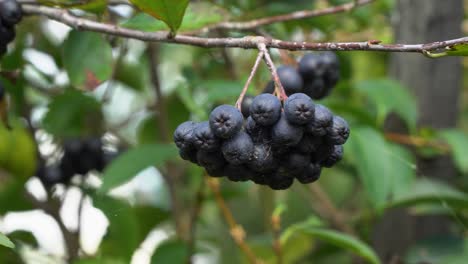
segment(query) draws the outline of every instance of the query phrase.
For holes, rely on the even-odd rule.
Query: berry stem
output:
[[[241,110],[241,106],[246,93],[251,82],[256,73],[261,60],[262,59],[264,55],[264,51],[259,51],[255,63],[247,80],[237,101],[236,102],[236,108],[238,108],[240,112]]]
[[[263,58],[269,69],[273,78],[275,85],[275,93],[281,101],[285,101],[288,97],[285,92],[284,88],[282,85],[278,75],[277,72],[276,68],[271,58],[268,50],[266,47],[265,43],[259,43],[257,46],[259,50],[264,52],[264,54]]]
[[[246,256],[250,264],[257,264],[262,263],[255,255],[252,250],[246,242],[245,244],[245,238],[246,234],[242,226],[238,224],[235,220],[233,215],[222,196],[219,187],[219,179],[213,178],[206,174],[205,179],[215,198],[217,204],[220,209],[222,214],[230,229],[230,233],[236,243]]]

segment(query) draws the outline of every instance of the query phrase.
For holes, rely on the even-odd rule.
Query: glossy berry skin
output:
[[[249,95],[245,95],[241,104],[241,112],[244,117],[244,118],[248,118],[250,114],[250,107],[253,101],[254,97],[255,96]]]
[[[285,101],[284,108],[284,112],[287,119],[290,123],[298,125],[303,125],[308,123],[312,121],[314,117],[315,105],[310,97],[303,93],[295,93],[288,97],[289,98]]]
[[[283,112],[280,119],[271,129],[272,139],[273,144],[280,147],[291,146],[295,145],[300,142],[303,135],[303,131],[302,127],[291,124],[288,122],[286,117]]]
[[[288,66],[281,66],[277,68],[277,73],[281,83],[287,95],[290,95],[296,93],[301,92],[303,88],[303,82],[304,82],[301,76],[294,67]]]
[[[321,162],[321,165],[324,167],[330,168],[334,166],[337,163],[342,160],[343,154],[343,146],[341,145],[335,145],[333,151],[326,159]]]
[[[225,176],[230,180],[235,182],[246,181],[252,178],[253,173],[252,171],[248,169],[248,167],[244,165],[239,165],[229,164],[225,167],[224,172]]]
[[[324,78],[318,77],[308,80],[304,83],[304,87],[303,92],[312,98],[317,100],[321,99],[325,97],[329,94],[329,90]]]
[[[296,178],[300,183],[305,184],[311,183],[317,181],[320,177],[321,172],[321,168],[320,165],[314,163],[310,163],[312,164],[309,164],[304,172],[304,173],[301,174],[296,176]]]
[[[274,124],[279,120],[281,113],[281,103],[278,98],[273,95],[269,94],[261,94],[255,97],[250,108],[250,114],[254,121],[260,125],[265,126],[270,126]]]
[[[331,111],[326,107],[318,103],[315,107],[314,118],[311,122],[307,123],[306,128],[306,133],[308,133],[312,135],[320,137],[326,135],[328,130],[331,126],[333,121],[333,115]]]
[[[341,145],[345,143],[349,136],[350,132],[349,126],[348,124],[342,117],[338,116],[334,116],[333,119],[332,123],[327,132],[327,141],[332,144],[335,145]]]
[[[195,128],[197,124],[195,122],[191,121],[187,121],[182,123],[178,126],[174,132],[173,137],[174,141],[176,145],[179,149],[185,149],[191,147],[193,144],[194,139],[193,134],[194,128]]]
[[[249,161],[254,150],[254,144],[250,136],[246,132],[242,131],[239,132],[233,137],[225,141],[222,145],[221,149],[225,159],[230,163],[235,165],[239,165],[245,163]]]
[[[193,134],[194,138],[194,144],[197,149],[202,150],[209,151],[213,151],[218,150],[221,144],[220,139],[215,136],[211,129],[208,121],[203,121],[205,122],[198,123],[194,130]]]
[[[6,25],[10,27],[11,27],[20,22],[22,18],[22,10],[19,4],[16,0],[0,0],[0,20]]]
[[[209,120],[210,127],[213,132],[217,137],[224,138],[230,138],[240,130],[242,126],[243,122],[243,116],[239,110],[233,106],[229,105],[220,105],[213,110],[210,115]]]

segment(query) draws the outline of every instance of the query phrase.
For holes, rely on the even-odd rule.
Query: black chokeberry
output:
[[[233,106],[229,105],[220,105],[213,110],[210,115],[209,120],[210,127],[215,135],[221,138],[228,138],[232,136],[238,132],[241,128],[243,123],[243,115],[238,109]]]
[[[195,122],[191,121],[187,121],[182,123],[176,128],[173,137],[175,143],[178,148],[183,149],[190,147],[193,145],[194,141],[193,131],[197,124]]]
[[[310,135],[318,136],[322,136],[326,135],[329,128],[332,124],[333,120],[333,115],[331,111],[326,107],[318,103],[315,107],[314,119],[306,125],[306,132],[312,134]]]
[[[15,0],[0,0],[0,20],[6,25],[10,27],[11,27],[20,22],[22,18],[22,11],[21,7],[17,1]]]
[[[277,73],[281,83],[287,95],[290,95],[296,93],[301,92],[303,88],[303,80],[301,76],[295,68],[290,66],[281,66],[277,68]]]
[[[321,162],[321,165],[324,167],[330,168],[332,167],[338,162],[342,159],[343,155],[343,146],[341,145],[335,145],[333,151],[326,159]]]
[[[226,177],[230,180],[235,182],[251,180],[253,173],[248,167],[243,164],[239,165],[229,164],[224,168],[224,173]]]
[[[294,178],[289,174],[288,169],[287,169],[283,167],[279,167],[279,168],[276,172],[272,174],[268,180],[268,185],[271,189],[276,190],[283,190],[287,189],[293,184],[294,180]]]
[[[331,126],[328,129],[327,134],[327,138],[328,142],[334,145],[341,145],[345,143],[349,136],[350,132],[349,126],[347,122],[341,117],[339,116],[334,116],[333,119]]]
[[[322,57],[319,53],[309,53],[305,55],[300,59],[299,63],[298,70],[301,75],[305,81],[315,78],[320,77],[325,73],[327,66]]]
[[[245,118],[249,117],[250,113],[250,107],[253,101],[254,97],[255,96],[249,95],[245,95],[241,104],[241,112],[244,117]]]
[[[302,174],[296,176],[296,178],[300,183],[305,184],[311,183],[316,181],[320,178],[321,170],[321,166],[318,164],[314,163],[310,163]]]
[[[203,167],[208,171],[212,172],[217,171],[222,171],[226,163],[226,161],[223,156],[221,152],[217,151],[213,152],[209,152],[201,150],[200,149],[197,153],[197,160],[199,165]]]
[[[197,151],[196,149],[192,147],[187,147],[189,148],[183,148],[179,149],[179,154],[182,159],[190,161],[195,164],[198,164],[197,155]]]
[[[250,113],[252,118],[260,125],[264,126],[268,126],[272,125],[276,123],[280,117],[281,111],[281,103],[278,98],[271,94],[261,94],[255,97],[250,108]]]
[[[310,162],[310,155],[302,153],[291,153],[284,157],[286,158],[282,161],[282,164],[287,171],[288,171],[289,175],[293,176],[302,174]]]
[[[251,159],[248,164],[249,168],[253,170],[254,171],[262,173],[267,172],[271,172],[275,170],[279,165],[279,163],[275,158],[273,154],[273,152],[270,146],[266,144],[255,144],[253,152],[251,156]]]
[[[284,112],[288,121],[293,124],[302,125],[310,122],[314,117],[315,105],[310,97],[303,93],[295,93],[288,97],[284,104]]]
[[[270,128],[262,126],[255,122],[251,116],[250,116],[246,119],[244,127],[246,132],[250,135],[254,143],[265,142],[269,142],[271,138]]]
[[[322,138],[307,134],[304,134],[303,137],[296,147],[297,151],[304,153],[311,153],[316,151],[320,144],[322,144]]]
[[[303,134],[303,128],[299,126],[294,125],[288,122],[286,117],[283,112],[279,121],[273,126],[271,130],[272,140],[273,144],[281,148],[289,146],[293,146],[300,142],[302,138]]]
[[[208,121],[203,121],[205,122],[198,123],[194,130],[193,134],[194,138],[194,143],[195,147],[201,150],[210,151],[214,151],[219,149],[221,144],[221,142],[219,138],[217,138],[211,129]]]
[[[254,150],[254,144],[250,136],[246,132],[243,131],[239,132],[231,138],[224,141],[221,148],[224,157],[228,162],[232,164],[237,165],[245,163],[249,161]]]
[[[314,99],[321,99],[328,95],[328,87],[323,77],[317,77],[306,81],[304,85],[304,90],[303,88],[304,93]]]

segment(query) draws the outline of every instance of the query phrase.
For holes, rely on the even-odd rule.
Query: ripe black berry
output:
[[[213,172],[218,171],[222,171],[226,163],[226,161],[223,157],[222,153],[218,152],[220,151],[210,152],[209,152],[201,150],[197,152],[197,160],[199,165],[203,167],[208,171]]]
[[[232,106],[228,105],[220,105],[213,110],[210,115],[209,120],[210,127],[215,135],[221,138],[228,138],[232,136],[240,130],[242,126],[243,122],[243,116],[240,111],[236,108]]]
[[[301,76],[294,67],[288,66],[281,66],[277,68],[277,73],[281,83],[287,95],[290,95],[296,93],[301,92],[303,88],[303,80]]]
[[[348,123],[342,118],[339,116],[334,116],[333,119],[332,124],[329,128],[328,130],[327,137],[328,142],[334,145],[341,145],[345,143],[349,136],[350,132]]]
[[[323,105],[317,104],[315,107],[314,119],[306,125],[306,132],[312,134],[310,135],[319,136],[324,136],[327,132],[327,131],[332,124],[333,120],[333,115],[329,109]]]
[[[294,180],[294,178],[290,176],[290,175],[287,169],[283,167],[281,167],[275,172],[277,173],[272,174],[268,180],[268,185],[271,189],[276,190],[283,190],[287,189],[293,184]]]
[[[304,90],[303,88],[304,93],[314,99],[321,99],[328,95],[329,91],[328,87],[324,79],[325,78],[317,77],[306,81],[304,85]]]
[[[1,36],[0,43],[1,45],[6,47],[8,43],[9,43],[14,40],[15,36],[16,36],[15,29],[6,25],[2,24],[2,22],[0,19],[0,38]]]
[[[262,172],[260,173],[274,171],[279,165],[278,161],[274,158],[273,152],[270,146],[266,144],[258,144],[254,146],[254,150],[251,156],[251,159],[248,164],[249,168],[257,172]]]
[[[341,145],[335,145],[333,151],[326,159],[321,162],[321,165],[324,167],[330,168],[332,167],[338,162],[342,159],[343,155],[343,146]]]
[[[22,12],[21,8],[19,4],[16,0],[1,0],[0,3],[0,20],[6,25],[10,27],[11,27],[20,22],[22,17]]]
[[[229,164],[225,167],[224,172],[225,176],[230,180],[236,182],[242,181],[246,181],[252,178],[253,174],[253,172],[252,171],[248,169],[248,167],[242,164],[240,165]]]
[[[195,147],[201,150],[209,151],[213,151],[218,150],[221,144],[220,139],[215,136],[211,129],[208,121],[203,121],[205,122],[198,123],[194,130],[193,134],[194,138],[194,143]]]
[[[310,155],[302,153],[289,153],[285,158],[285,159],[282,164],[283,164],[284,168],[287,169],[288,173],[293,176],[302,174],[310,162]]]
[[[245,163],[249,161],[254,149],[254,145],[252,140],[250,136],[245,132],[241,131],[231,138],[223,142],[221,149],[225,159],[232,164],[237,165]]]
[[[193,163],[198,164],[197,155],[197,150],[194,148],[183,148],[179,149],[179,154],[182,159],[190,161]]]
[[[303,137],[296,147],[297,151],[304,153],[311,153],[316,151],[318,147],[322,142],[322,138],[307,134],[304,134]]]
[[[251,116],[249,116],[245,122],[245,130],[251,137],[254,142],[254,143],[265,142],[269,142],[271,137],[270,135],[270,131],[269,127],[266,127],[262,126],[255,122]]]
[[[309,53],[305,55],[304,55],[299,62],[299,65],[298,70],[301,75],[304,79],[304,80],[308,80],[322,76],[326,70],[327,66],[319,53]]]
[[[241,104],[241,112],[245,118],[249,117],[250,113],[250,107],[253,101],[254,97],[255,96],[249,95],[245,95]]]
[[[175,143],[177,147],[183,149],[188,148],[192,146],[194,141],[193,133],[195,126],[196,128],[196,123],[192,121],[186,121],[179,125],[176,129],[173,136],[174,140]]]
[[[272,135],[272,141],[275,145],[280,147],[291,146],[296,145],[301,139],[303,135],[303,128],[292,124],[287,121],[287,119],[283,112],[279,121],[273,126],[271,131]]]
[[[281,111],[281,104],[278,98],[273,95],[269,94],[261,94],[256,96],[253,101],[250,110],[251,117],[260,125],[264,126],[268,126],[272,125],[277,122],[280,117]]]
[[[314,163],[310,163],[307,167],[305,171],[301,174],[296,176],[296,178],[300,183],[305,184],[311,183],[314,182],[320,178],[321,170],[321,169],[320,165]]]
[[[284,108],[284,112],[288,121],[293,124],[302,125],[307,123],[311,121],[314,117],[315,106],[313,102],[310,97],[302,93],[295,93],[288,97],[289,98],[285,101]]]

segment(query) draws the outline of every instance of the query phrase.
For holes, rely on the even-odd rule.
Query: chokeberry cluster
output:
[[[94,170],[100,172],[102,172],[106,165],[115,158],[119,154],[116,152],[109,152],[104,150],[101,138],[97,137],[89,137],[91,138],[78,139],[78,138],[66,140],[63,144],[63,155],[57,164],[46,165],[45,161],[41,160],[37,173],[37,176],[47,188],[59,183],[68,184],[74,175],[85,175],[89,172]]]
[[[333,114],[326,106],[315,104],[309,96],[303,93],[295,93],[290,95],[283,105],[275,95],[265,93],[254,97],[250,104],[248,116],[244,117],[242,113],[236,107],[228,105],[221,105],[215,108],[211,113],[208,121],[198,123],[187,121],[179,125],[174,133],[174,141],[178,148],[181,157],[205,168],[209,175],[215,177],[225,176],[232,181],[245,181],[250,180],[258,184],[266,185],[275,190],[287,189],[292,185],[295,179],[304,184],[316,181],[320,176],[322,167],[331,167],[342,159],[343,151],[343,146],[349,135],[350,131],[347,122],[342,118]]]
[[[0,0],[0,58],[6,53],[7,49],[7,45],[12,41],[13,41],[16,35],[14,26],[21,21],[22,17],[22,12],[21,8],[19,4],[16,0]]]
[[[303,56],[299,61],[297,68],[290,66],[282,66],[278,67],[277,72],[278,76],[285,91],[288,96],[295,93],[305,93],[313,99],[321,99],[327,96],[332,90],[339,80],[340,75],[338,58],[334,52],[324,52],[322,53],[309,53]],[[266,93],[273,93],[274,89],[274,82],[270,81],[265,88],[263,92]]]

